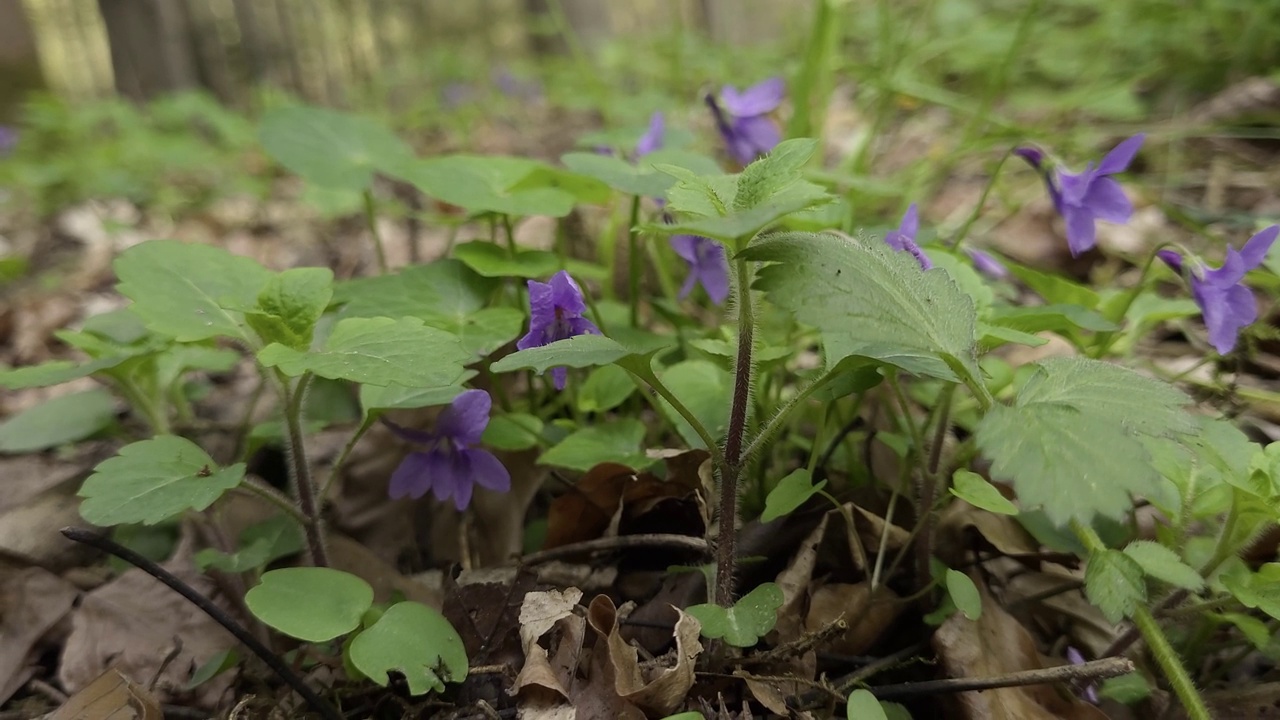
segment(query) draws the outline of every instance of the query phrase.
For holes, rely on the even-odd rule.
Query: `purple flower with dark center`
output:
[[[912,203],[904,215],[898,229],[887,232],[884,240],[895,251],[904,251],[909,253],[917,259],[923,269],[927,270],[933,267],[932,263],[915,241],[919,225],[917,205]]]
[[[1070,173],[1058,168],[1051,174],[1041,151],[1034,148],[1016,148],[1014,153],[1028,162],[1042,175],[1056,210],[1065,219],[1069,249],[1074,257],[1095,246],[1097,220],[1119,223],[1128,222],[1134,209],[1118,183],[1109,176],[1124,172],[1144,142],[1145,134],[1139,134],[1122,142],[1114,148],[1095,166],[1090,162],[1081,173]]]
[[[638,141],[634,151],[634,157],[638,159],[663,147],[664,142],[665,128],[665,120],[662,112],[658,111],[652,114],[647,130]]]
[[[418,499],[430,489],[438,500],[445,501],[452,497],[457,510],[463,510],[470,504],[475,484],[496,492],[507,492],[510,488],[510,475],[504,465],[490,452],[476,447],[489,421],[491,399],[485,391],[475,389],[462,392],[437,419],[434,432],[414,431],[383,420],[397,436],[427,448],[408,454],[393,473],[390,481],[389,494],[394,500],[406,497]]]
[[[1252,292],[1242,284],[1245,274],[1262,263],[1280,232],[1280,226],[1273,225],[1253,235],[1240,251],[1228,245],[1226,257],[1221,268],[1212,268],[1197,260],[1192,262],[1190,272],[1184,272],[1184,259],[1177,251],[1167,249],[1158,251],[1156,255],[1174,270],[1187,278],[1194,300],[1201,309],[1211,345],[1223,356],[1234,348],[1241,330],[1257,320],[1257,306]]]
[[[975,269],[993,279],[998,280],[1005,280],[1009,275],[1009,271],[1006,266],[991,254],[976,248],[966,248],[965,251],[969,257]]]
[[[713,94],[706,95],[706,101],[714,116],[718,130],[725,142],[729,152],[741,165],[746,165],[773,149],[781,140],[779,128],[769,116],[782,102],[785,92],[785,82],[776,76],[749,87],[742,91],[733,86],[726,86],[721,90],[719,102]]]
[[[725,251],[723,246],[707,237],[682,234],[672,236],[669,241],[673,250],[689,264],[689,273],[679,293],[680,300],[686,298],[697,284],[701,284],[713,302],[721,305],[729,295],[728,265]]]
[[[551,277],[547,284],[531,280],[527,282],[530,304],[530,330],[517,343],[517,348],[521,350],[548,345],[557,341],[584,334],[601,334],[598,328],[583,316],[586,306],[581,289],[565,270],[561,270]],[[567,379],[567,367],[555,367],[550,370],[555,388],[562,391]]]
[[[1082,690],[1082,694],[1087,701],[1096,705],[1100,702],[1095,683],[1087,683]],[[1086,661],[1082,654],[1074,647],[1068,646],[1066,650],[1066,659],[1073,665],[1080,665],[1085,663]]]

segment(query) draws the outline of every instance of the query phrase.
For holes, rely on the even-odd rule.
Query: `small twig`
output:
[[[297,692],[307,703],[327,720],[345,720],[340,712],[316,693],[275,654],[235,620],[201,593],[156,563],[98,533],[78,527],[65,527],[60,531],[63,535],[72,540],[104,551],[142,570],[167,586],[195,605],[228,631],[272,669],[280,678]]]
[[[854,686],[875,675],[894,667],[925,650],[928,645],[924,642],[920,642],[913,645],[908,646],[864,666],[838,680],[835,685],[841,693],[847,694]]]
[[[696,671],[696,676],[725,679],[752,680],[767,682],[796,684],[810,687],[814,692],[822,694],[839,703],[846,703],[846,698],[827,684],[821,681],[810,680],[802,677],[794,676],[753,675],[742,671],[732,674]]]
[[[1124,657],[1110,657],[1078,664],[1069,664],[1056,667],[1015,672],[1003,675],[979,678],[953,678],[866,688],[879,699],[890,699],[921,695],[976,691],[1060,682],[1101,680],[1127,674],[1136,671],[1133,662]]]
[[[595,539],[526,554],[520,560],[521,565],[534,565],[562,559],[566,557],[597,552],[645,547],[663,547],[688,550],[705,554],[710,550],[706,539],[691,536],[671,534],[637,534]]]
[[[741,658],[736,664],[741,667],[757,666],[800,655],[815,647],[820,646],[834,637],[848,630],[849,626],[842,615],[833,621],[814,632],[805,634],[794,640],[777,646],[761,654]]]

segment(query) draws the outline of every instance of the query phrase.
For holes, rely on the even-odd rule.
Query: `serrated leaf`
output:
[[[1147,575],[1175,586],[1195,591],[1204,587],[1204,579],[1172,550],[1158,543],[1150,541],[1135,541],[1124,547],[1123,553],[1136,561]]]
[[[1276,619],[1280,619],[1280,563],[1265,563],[1255,572],[1251,572],[1242,564],[1234,564],[1221,574],[1220,580],[1225,588],[1238,600],[1247,607],[1257,609]]]
[[[606,365],[630,354],[628,350],[612,339],[601,335],[585,334],[558,341],[544,346],[517,351],[493,363],[490,367],[491,372],[506,372],[523,369],[531,369],[541,374],[551,368],[560,366],[576,368]]]
[[[766,155],[753,161],[739,174],[733,204],[734,210],[746,210],[757,207],[794,188],[801,181],[801,172],[812,156],[818,145],[816,140],[805,138],[783,140]]]
[[[761,522],[767,523],[789,514],[802,505],[824,488],[827,482],[825,479],[814,485],[809,469],[800,468],[793,471],[783,478],[766,497],[765,509],[759,518]]]
[[[282,165],[311,183],[332,190],[362,191],[368,187],[375,171],[390,171],[414,156],[412,149],[387,128],[372,119],[317,107],[291,106],[271,110],[264,117],[258,135],[265,151]]]
[[[156,240],[142,243],[126,250],[113,263],[119,292],[133,301],[132,309],[151,331],[181,342],[192,342],[221,336],[249,340],[242,313],[234,308],[251,307],[272,273],[251,259],[234,255],[219,248],[170,240]]]
[[[245,604],[255,617],[285,635],[309,642],[325,642],[355,629],[373,602],[373,590],[366,581],[349,573],[326,567],[298,567],[270,571],[263,574],[260,583],[245,594]]]
[[[995,513],[1007,515],[1018,515],[1018,508],[1010,501],[993,485],[980,475],[964,469],[960,469],[955,471],[950,492],[957,497],[979,508]]]
[[[1108,549],[1090,554],[1085,574],[1085,590],[1087,598],[1100,610],[1110,623],[1116,624],[1130,616],[1138,605],[1146,601],[1146,588],[1142,568],[1136,560],[1119,551]]]
[[[482,443],[496,449],[516,451],[535,447],[540,441],[544,425],[541,419],[528,413],[504,413],[492,417],[482,436]]]
[[[986,319],[990,324],[1030,333],[1035,333],[1044,331],[1061,332],[1079,329],[1102,332],[1118,330],[1118,326],[1111,322],[1095,311],[1075,305],[1053,304],[1055,305],[1004,307],[994,308]]]
[[[444,616],[432,608],[417,602],[405,601],[389,607],[374,624],[360,633],[350,644],[349,657],[353,665],[368,678],[384,687],[390,685],[389,670],[403,674],[411,695],[416,696],[432,691],[440,692],[445,689],[444,683],[462,682],[468,675],[468,658],[461,637]]]
[[[849,356],[873,358],[913,373],[954,381],[958,379],[951,365],[958,365],[973,378],[979,378],[975,346],[976,319],[972,301],[943,270],[923,271],[909,254],[893,252],[884,242],[865,238],[845,238],[829,234],[781,233],[761,238],[739,255],[742,259],[776,263],[759,269],[755,285],[776,305],[792,312],[801,321],[821,330],[828,368]]]
[[[972,579],[965,573],[948,568],[945,573],[945,583],[948,594],[958,610],[969,620],[978,620],[982,613],[982,602],[980,594]]]
[[[673,149],[665,149],[651,153],[633,164],[620,158],[596,153],[575,152],[563,155],[560,161],[570,170],[599,180],[622,193],[647,197],[661,197],[675,182],[675,178],[652,168],[655,163],[680,166],[699,174],[710,174],[719,173],[720,169],[714,160],[701,155]]]
[[[713,604],[702,604],[689,607],[686,612],[702,623],[702,636],[712,639],[722,638],[731,646],[744,648],[753,646],[777,624],[777,609],[783,605],[784,597],[781,588],[775,583],[765,582],[740,599],[730,608],[723,608]]]
[[[592,370],[578,389],[577,401],[579,410],[586,413],[592,413],[610,410],[622,404],[637,390],[636,383],[624,369],[615,365],[603,365]]]
[[[204,510],[226,491],[240,484],[246,466],[242,463],[219,469],[207,453],[190,441],[176,436],[163,435],[126,445],[117,455],[100,463],[77,494],[84,499],[79,511],[84,519],[101,527],[129,523],[155,524],[187,510]]]
[[[112,423],[116,413],[116,399],[102,387],[57,397],[13,415],[0,424],[0,453],[21,453],[38,451],[78,441],[90,436]]]
[[[745,210],[737,210],[723,216],[711,216],[681,221],[671,224],[651,224],[643,226],[646,231],[667,235],[682,234],[700,235],[728,243],[733,247],[741,247],[741,243],[793,213],[810,208],[828,200],[829,196],[817,186],[806,183],[796,187],[794,192],[778,196],[764,203]]]
[[[226,553],[210,548],[199,551],[193,557],[197,568],[202,571],[211,568],[230,573],[240,573],[263,567],[279,558],[299,552],[304,548],[304,538],[302,530],[293,519],[285,515],[278,515],[247,528],[239,535],[236,552]]]
[[[441,387],[413,388],[397,385],[378,386],[374,385],[360,385],[360,405],[366,418],[385,410],[423,408],[448,404],[466,389],[461,384],[475,375],[475,371],[466,371],[457,383]]]
[[[429,326],[444,330],[457,336],[463,348],[475,358],[486,357],[522,334],[526,314],[511,307],[493,307],[481,309],[462,318],[447,318],[435,316],[425,318],[424,322]]]
[[[425,325],[417,318],[348,318],[337,322],[321,349],[314,351],[299,351],[274,342],[259,352],[258,359],[265,366],[278,368],[287,375],[296,377],[308,372],[330,379],[340,379],[372,385],[397,385],[420,388],[445,387],[456,383],[464,372],[463,364],[471,359],[454,335]]]
[[[540,278],[550,276],[560,268],[560,260],[553,252],[517,248],[513,255],[509,249],[484,240],[478,240],[457,245],[453,250],[452,255],[483,277]]]
[[[721,438],[727,433],[732,386],[732,376],[720,366],[704,360],[687,360],[675,364],[658,373],[658,378],[700,422],[714,440]],[[665,400],[658,398],[658,406],[690,448],[705,448],[705,443],[689,423],[674,410]]]
[[[272,276],[259,294],[256,311],[247,314],[246,319],[265,342],[277,342],[302,351],[310,345],[315,325],[328,306],[333,294],[333,273],[327,267],[293,268]]]
[[[0,370],[0,387],[14,390],[57,385],[113,368],[129,360],[131,356],[122,355],[102,358],[83,363],[77,363],[69,361],[54,361],[37,365]]]
[[[596,424],[576,430],[540,456],[537,464],[559,466],[586,472],[601,462],[615,462],[640,470],[653,463],[643,453],[641,446],[645,433],[645,427],[641,421],[627,418],[603,424]]]
[[[1174,387],[1112,364],[1083,358],[1057,358],[1042,362],[1020,389],[1014,406],[994,406],[976,427],[978,447],[992,462],[992,477],[1012,482],[1024,508],[1041,507],[1052,522],[1061,526],[1073,519],[1088,523],[1098,514],[1119,520],[1132,505],[1131,495],[1158,492],[1160,480],[1143,442],[1143,436],[1168,436],[1195,431],[1196,425],[1182,407],[1189,399]]]

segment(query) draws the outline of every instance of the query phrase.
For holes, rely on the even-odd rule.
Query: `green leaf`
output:
[[[806,194],[782,195],[766,203],[747,210],[736,211],[722,217],[715,216],[681,221],[671,224],[651,224],[643,226],[644,230],[665,235],[690,234],[705,236],[728,243],[732,246],[740,247],[738,241],[748,239],[763,229],[796,212],[810,208],[829,199],[825,192],[820,196],[815,191]]]
[[[641,446],[645,433],[645,427],[641,421],[627,418],[603,424],[596,424],[574,431],[559,443],[542,454],[537,463],[544,465],[551,465],[586,471],[603,462],[617,462],[639,470],[653,463],[642,453]]]
[[[108,426],[115,419],[116,401],[109,391],[100,388],[59,396],[10,417],[0,424],[0,453],[21,453],[37,451],[79,441]]]
[[[388,671],[396,671],[404,675],[410,695],[417,696],[431,691],[442,692],[446,682],[460,682],[467,677],[469,665],[462,639],[446,618],[437,611],[420,603],[408,601],[398,603],[387,609],[377,621],[354,638],[349,649],[350,662],[368,678],[384,687],[389,685]]]
[[[1124,547],[1123,553],[1136,561],[1147,575],[1180,588],[1197,591],[1204,587],[1204,579],[1191,567],[1182,560],[1176,552],[1158,543],[1149,541],[1135,541]]]
[[[250,341],[242,312],[230,309],[251,307],[272,274],[252,259],[233,255],[219,248],[170,240],[156,240],[139,244],[125,251],[112,263],[119,282],[116,289],[134,302],[132,309],[151,331],[181,342],[191,342],[222,336]]]
[[[84,332],[91,333],[105,339],[121,345],[127,345],[139,342],[146,338],[147,330],[141,318],[128,307],[124,307],[88,317],[83,321],[81,328]]]
[[[1085,593],[1091,603],[1098,607],[1109,622],[1116,624],[1130,616],[1138,605],[1146,601],[1146,589],[1142,568],[1136,560],[1119,551],[1109,549],[1090,553],[1085,575]]]
[[[965,573],[948,568],[945,573],[945,582],[948,594],[959,611],[970,620],[977,620],[981,617],[982,609],[981,596],[972,579]]]
[[[610,338],[601,335],[585,334],[558,341],[544,346],[517,351],[493,363],[490,367],[491,372],[506,372],[524,369],[531,369],[542,374],[552,367],[562,366],[576,368],[606,365],[630,354],[628,350]]]
[[[809,469],[801,468],[793,471],[782,479],[766,498],[765,508],[760,517],[761,522],[767,523],[789,514],[802,505],[825,487],[827,481],[823,480],[814,485]]]
[[[727,434],[732,386],[732,376],[717,364],[703,360],[687,360],[675,364],[658,373],[659,379],[684,405],[704,427],[714,440]],[[690,448],[704,448],[705,444],[690,424],[663,399],[658,398],[658,406]]]
[[[546,166],[530,159],[495,156],[452,155],[405,162],[393,172],[431,197],[476,212],[489,212],[515,216],[543,215],[562,218],[571,212],[576,202],[575,194],[545,184],[529,187],[520,184],[527,176]]]
[[[274,343],[259,351],[258,360],[266,367],[277,367],[287,375],[296,377],[308,372],[331,379],[342,379],[372,385],[397,385],[420,388],[447,387],[458,381],[470,356],[461,346],[456,336],[424,325],[421,320],[406,317],[395,320],[388,318],[348,318],[337,322],[321,350],[301,351]]]
[[[229,648],[216,653],[197,668],[190,679],[184,687],[187,691],[200,686],[214,677],[238,665],[241,658],[234,648]]]
[[[393,275],[382,275],[343,282],[335,288],[334,302],[344,304],[343,317],[416,317],[430,321],[440,318],[447,318],[459,322],[487,306],[494,291],[501,284],[500,280],[482,277],[456,259],[441,259],[428,264],[408,267]]]
[[[846,706],[846,716],[848,720],[889,720],[887,715],[879,700],[869,691],[864,689],[855,689],[849,695]]]
[[[1276,619],[1280,619],[1280,562],[1263,564],[1256,573],[1250,571],[1242,564],[1234,564],[1221,574],[1220,579],[1224,587],[1238,600],[1247,607],[1257,609]]]
[[[211,567],[224,572],[239,573],[263,567],[277,559],[297,553],[304,549],[305,539],[301,528],[291,517],[281,514],[247,528],[241,533],[234,553],[225,553],[211,548],[198,551],[193,558],[198,569],[203,571]]]
[[[979,508],[995,513],[1007,515],[1018,515],[1018,508],[1010,501],[993,485],[980,475],[964,469],[960,469],[955,471],[950,492],[957,497]]]
[[[514,254],[507,248],[484,240],[477,240],[455,246],[452,255],[483,277],[540,278],[550,276],[560,268],[560,260],[554,253],[541,250],[517,249]]]
[[[541,440],[544,424],[538,417],[525,413],[504,413],[492,417],[482,436],[482,443],[496,449],[516,451],[535,447]]]
[[[1091,310],[1097,308],[1100,301],[1098,293],[1089,288],[1054,274],[1044,273],[1012,263],[1006,263],[1011,272],[1052,305],[1075,306]]]
[[[578,390],[577,403],[580,411],[586,413],[602,412],[613,409],[627,400],[637,389],[636,383],[624,369],[615,365],[603,365],[592,370]]]
[[[458,383],[440,387],[413,388],[396,385],[379,386],[375,385],[360,385],[360,404],[366,418],[385,410],[402,409],[414,409],[448,404],[466,389],[461,384],[475,375],[475,371],[466,371]]]
[[[1075,305],[1054,304],[1039,306],[1014,306],[994,308],[987,319],[991,325],[1013,329],[1028,333],[1035,333],[1044,331],[1061,332],[1078,329],[1104,332],[1117,330],[1118,326],[1111,322],[1095,311]]]
[[[439,317],[428,317],[424,320],[427,325],[449,332],[457,336],[463,348],[475,358],[484,358],[521,335],[526,316],[524,312],[511,307],[494,307],[482,309],[459,319]]]
[[[1196,423],[1181,407],[1190,400],[1174,387],[1110,363],[1080,358],[1059,358],[1042,361],[1019,391],[1014,406],[995,405],[976,427],[978,448],[992,461],[992,477],[1012,482],[1024,509],[1041,506],[1050,520],[1061,526],[1074,519],[1087,523],[1097,514],[1116,519],[1124,517],[1132,503],[1130,495],[1159,492],[1160,478],[1143,443],[1144,437],[1164,437],[1195,432]]]
[[[265,342],[278,342],[294,349],[305,350],[310,346],[315,325],[328,306],[333,294],[333,274],[329,268],[312,267],[290,269],[271,277],[258,296],[257,310],[245,316],[248,322]]]
[[[246,593],[245,604],[253,615],[267,625],[288,636],[310,642],[325,642],[355,629],[373,602],[373,590],[365,580],[346,572],[324,567],[296,567],[269,571],[262,575],[261,582]]]
[[[853,356],[873,358],[913,373],[954,381],[958,379],[951,365],[962,367],[973,379],[980,378],[975,351],[975,314],[972,300],[962,292],[944,270],[923,271],[909,254],[893,252],[884,242],[865,238],[845,238],[829,234],[781,233],[759,239],[739,256],[743,259],[776,263],[760,269],[755,287],[765,292],[769,300],[822,332],[827,367],[833,367],[842,359]]]
[[[316,107],[290,106],[268,111],[262,122],[259,137],[264,149],[279,163],[311,183],[328,189],[360,191],[369,187],[374,171],[389,172],[414,156],[412,149],[387,128],[372,119]]]
[[[776,583],[766,582],[757,587],[728,609],[712,604],[693,605],[685,610],[702,624],[702,636],[712,639],[724,638],[729,645],[742,648],[754,646],[762,636],[772,630],[777,621],[777,610],[783,605],[784,597],[781,589]]]
[[[596,153],[576,152],[563,155],[560,161],[570,170],[596,179],[625,194],[647,197],[661,197],[676,182],[672,176],[653,169],[654,163],[677,165],[700,174],[720,173],[720,169],[713,159],[684,151],[664,149],[647,155],[634,164],[620,158]]]
[[[38,365],[0,370],[0,387],[14,390],[57,385],[94,374],[98,372],[111,369],[130,359],[129,354],[98,359],[85,363],[78,363],[67,361],[54,361]]]
[[[156,524],[189,509],[204,510],[226,491],[240,484],[246,466],[242,463],[219,469],[207,453],[190,441],[176,436],[162,435],[125,446],[117,455],[100,463],[85,481],[78,494],[85,499],[80,508],[81,515],[94,525],[107,526],[128,523]]]
[[[1235,626],[1256,649],[1264,651],[1274,640],[1271,630],[1266,623],[1256,617],[1242,613],[1221,613],[1214,616],[1225,622],[1228,622]]]
[[[781,142],[766,155],[749,164],[739,175],[733,205],[734,210],[747,210],[758,207],[800,184],[802,170],[809,161],[819,144],[815,139],[797,138]],[[824,196],[825,191],[818,189]]]

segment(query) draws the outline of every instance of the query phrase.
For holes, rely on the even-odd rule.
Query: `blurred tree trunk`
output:
[[[610,9],[611,4],[597,0],[523,0],[524,10],[534,31],[529,38],[531,50],[539,54],[566,53],[569,49],[566,40],[558,30],[553,14],[553,3],[557,4],[564,14],[568,27],[559,30],[572,33],[584,50],[594,51],[610,36],[612,29]]]
[[[5,79],[0,85],[0,122],[9,122],[16,116],[23,98],[28,92],[45,88],[45,83],[39,59],[37,44],[21,0],[0,0],[0,77]]]
[[[168,92],[198,87],[197,62],[185,0],[98,0],[99,9],[106,27],[117,92],[136,101],[144,101]]]

